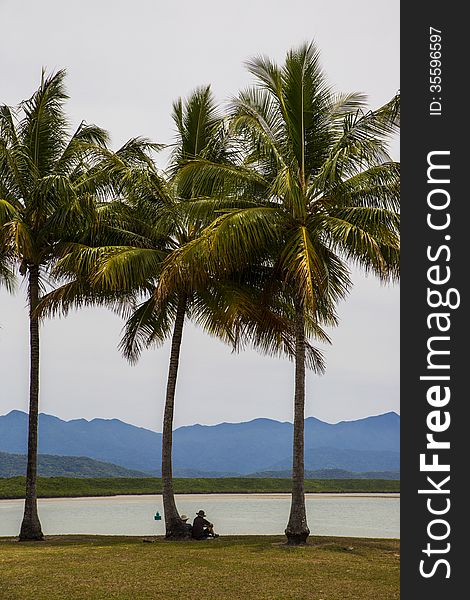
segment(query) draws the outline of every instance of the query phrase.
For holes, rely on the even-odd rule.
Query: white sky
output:
[[[140,134],[162,143],[172,143],[171,103],[179,96],[187,96],[195,87],[209,82],[221,103],[251,82],[242,62],[256,54],[266,54],[281,63],[287,49],[314,38],[321,51],[323,65],[330,82],[339,91],[366,91],[372,108],[387,102],[399,88],[399,0],[311,1],[238,0],[237,4],[210,0],[169,2],[145,0],[121,1],[0,0],[0,19],[3,26],[0,41],[0,103],[14,105],[31,95],[38,85],[42,65],[51,70],[67,67],[68,112],[74,125],[84,118],[109,130],[116,148],[129,138]],[[44,323],[41,341],[41,411],[64,418],[116,418],[159,431],[162,416],[169,347],[145,352],[137,366],[130,367],[116,350],[122,323],[118,317],[103,309],[87,309],[68,317]],[[341,324],[332,334],[333,344],[326,352],[328,369],[324,377],[308,374],[306,414],[333,422],[399,409],[399,287],[381,287],[375,280],[356,274],[354,291],[340,308]],[[238,356],[189,325],[184,332],[174,425],[250,420],[259,416],[292,421],[293,367],[287,360],[265,358],[249,350]],[[28,333],[24,284],[14,297],[0,290],[0,415],[14,409],[27,410],[28,382]]]

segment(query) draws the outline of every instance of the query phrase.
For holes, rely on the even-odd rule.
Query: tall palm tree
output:
[[[181,176],[219,181],[219,196],[232,199],[232,209],[220,212],[214,222],[195,240],[167,259],[162,272],[160,290],[167,293],[182,284],[183,275],[187,286],[201,287],[210,278],[244,269],[270,265],[272,275],[267,282],[264,295],[283,293],[295,305],[295,377],[291,516],[285,531],[289,545],[305,543],[309,534],[304,498],[304,446],[305,354],[309,323],[328,325],[336,323],[335,307],[351,286],[348,264],[354,263],[386,281],[398,277],[399,237],[399,165],[389,157],[387,142],[398,126],[399,102],[398,96],[376,111],[368,111],[362,94],[335,95],[327,84],[319,60],[319,53],[312,43],[289,52],[283,65],[279,66],[263,56],[247,62],[248,70],[256,77],[256,86],[243,91],[231,104],[232,164],[222,164],[206,159],[192,160],[182,171]],[[218,205],[220,198],[200,200],[199,211]],[[201,278],[201,263],[206,270]]]
[[[88,236],[88,246],[69,247],[71,251],[59,262],[56,273],[59,277],[71,277],[69,283],[49,294],[42,305],[42,314],[66,312],[70,306],[79,304],[110,303],[129,313],[120,347],[130,361],[135,362],[144,348],[161,344],[171,337],[170,357],[165,402],[162,438],[162,471],[164,512],[167,538],[184,537],[187,533],[177,511],[172,482],[172,438],[174,407],[184,321],[189,317],[200,323],[209,333],[230,340],[230,331],[215,315],[220,310],[220,300],[208,292],[187,295],[182,287],[162,302],[156,302],[155,292],[162,263],[165,257],[198,235],[201,223],[190,221],[182,207],[186,198],[191,197],[195,184],[189,180],[183,185],[175,184],[175,175],[183,161],[201,156],[219,158],[222,149],[219,131],[221,121],[209,86],[196,90],[184,103],[181,99],[173,104],[173,117],[177,130],[167,176],[160,174],[153,163],[148,162],[145,169],[130,170],[122,189],[125,200],[106,203],[99,209],[98,220]],[[207,181],[198,185],[199,190],[210,187]]]
[[[179,537],[184,531],[175,503],[172,480],[172,436],[175,392],[183,325],[186,314],[211,335],[218,337],[236,348],[251,337],[260,350],[272,353],[282,348],[288,353],[293,353],[290,323],[284,305],[261,305],[259,293],[250,281],[240,272],[230,279],[221,277],[206,282],[203,287],[188,289],[184,282],[162,302],[158,282],[150,300],[151,314],[147,303],[139,308],[146,311],[146,316],[137,311],[127,323],[123,344],[127,356],[132,359],[142,342],[147,346],[159,339],[161,325],[154,319],[163,315],[169,299],[173,299],[175,309],[162,437],[162,463],[163,497],[167,537]],[[208,212],[202,199],[202,211],[198,212],[198,199],[214,195],[218,187],[218,179],[210,176],[201,178],[190,174],[180,177],[180,173],[188,162],[199,158],[228,165],[232,164],[223,118],[219,115],[209,86],[197,89],[184,103],[180,98],[173,106],[173,119],[178,129],[169,168],[172,199],[156,216],[156,220],[165,223],[169,214],[172,225],[167,255],[162,263],[187,245],[197,240],[203,228],[215,219],[214,206]],[[318,369],[322,369],[322,357],[316,349],[309,345],[307,349],[309,364]],[[219,208],[228,206],[232,201],[221,196],[218,203]],[[327,336],[318,328],[315,333],[327,342]]]
[[[24,517],[21,525],[20,540],[41,540],[43,536],[37,510],[37,471],[40,334],[37,307],[52,267],[60,255],[64,243],[75,239],[93,213],[93,199],[99,189],[103,193],[107,176],[96,165],[105,162],[109,172],[113,171],[108,160],[112,156],[106,147],[108,134],[100,128],[82,123],[73,134],[69,135],[69,127],[64,110],[64,104],[67,97],[64,86],[65,71],[61,70],[47,77],[43,71],[39,88],[29,100],[22,102],[16,110],[4,105],[0,106],[0,251],[4,273],[10,282],[13,264],[28,283],[29,322],[30,328],[30,372],[28,453]]]
[[[184,103],[181,98],[173,104],[173,120],[178,130],[170,162],[171,202],[167,203],[167,209],[157,216],[157,222],[167,212],[170,216],[172,223],[172,229],[169,233],[169,253],[197,236],[200,229],[200,223],[186,219],[184,212],[180,212],[180,206],[186,199],[194,194],[194,182],[189,180],[185,186],[178,186],[174,179],[184,161],[206,155],[214,158],[223,154],[223,146],[217,137],[221,127],[221,120],[210,87],[197,88]],[[172,468],[172,456],[174,407],[177,377],[184,320],[187,315],[200,321],[206,330],[222,338],[230,339],[230,333],[215,316],[220,309],[207,294],[188,295],[182,287],[173,297],[176,308],[172,335],[162,434],[162,492],[167,538],[185,536],[185,529],[179,515],[174,496]],[[139,319],[138,328],[134,319],[128,322],[125,339],[129,355],[133,354],[137,337],[143,337],[147,346],[155,339],[158,331],[152,321],[166,303],[159,307],[154,294],[152,300],[153,308],[149,323]],[[211,187],[208,181],[203,187]]]

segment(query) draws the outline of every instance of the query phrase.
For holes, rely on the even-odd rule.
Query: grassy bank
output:
[[[237,536],[204,542],[167,542],[159,538],[153,543],[144,543],[141,538],[90,536],[58,536],[41,543],[21,543],[0,538],[0,588],[5,598],[23,600],[128,600],[173,599],[236,600],[242,599],[271,600],[395,600],[399,598],[399,542],[394,540],[375,540],[351,538],[312,537],[309,547],[287,548],[280,536]]]
[[[93,496],[108,496],[126,494],[160,494],[162,489],[161,480],[156,478],[95,478],[85,479],[57,477],[53,478],[40,477],[38,481],[38,497],[70,497]],[[258,478],[217,478],[215,479],[174,479],[174,488],[176,493],[289,493],[292,486],[289,479]],[[305,481],[306,492],[330,492],[334,493],[357,492],[399,492],[400,482],[395,480],[337,479],[318,479]],[[0,478],[0,499],[24,497],[25,482],[24,477]]]

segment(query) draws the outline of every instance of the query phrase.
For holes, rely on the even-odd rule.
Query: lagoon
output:
[[[162,499],[160,495],[72,498],[38,499],[39,513],[45,535],[79,534],[126,535],[162,535],[164,531],[164,521],[155,521],[153,517],[156,511],[163,512]],[[309,525],[313,535],[389,538],[399,538],[399,494],[320,494],[305,494]],[[290,506],[290,494],[181,494],[176,497],[180,513],[186,513],[192,520],[199,509],[203,509],[214,524],[217,532],[222,535],[240,535],[244,534],[269,535],[282,534],[287,523]],[[17,536],[23,512],[23,500],[0,500],[0,536]]]

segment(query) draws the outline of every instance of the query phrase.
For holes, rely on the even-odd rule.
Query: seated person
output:
[[[183,514],[179,516],[181,517],[180,518],[183,522],[185,531],[189,534],[193,533],[192,532],[192,525],[188,523],[187,524],[188,516],[184,514]]]
[[[215,534],[213,528],[213,524],[204,518],[206,517],[204,510],[197,511],[197,515],[193,522],[192,531],[192,537],[197,540],[201,540],[206,539],[210,537],[219,537],[218,534]]]

